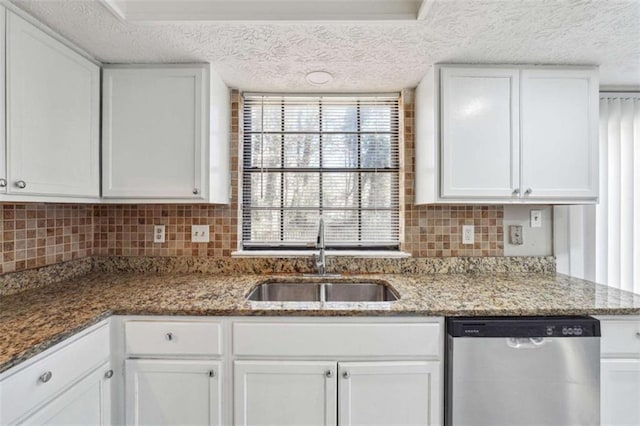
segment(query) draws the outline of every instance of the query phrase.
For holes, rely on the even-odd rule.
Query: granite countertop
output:
[[[640,295],[626,292],[558,274],[520,273],[406,275],[400,274],[376,274],[363,276],[368,280],[387,280],[400,296],[398,301],[382,307],[364,303],[263,303],[259,305],[246,301],[246,296],[259,281],[277,278],[273,275],[211,275],[199,273],[183,274],[155,274],[92,272],[87,275],[10,295],[0,296],[0,373],[77,332],[111,315],[199,315],[222,316],[270,315],[311,316],[450,316],[597,315],[640,315]]]

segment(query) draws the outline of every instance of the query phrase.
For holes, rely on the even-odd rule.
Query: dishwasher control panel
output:
[[[524,317],[478,318],[468,317],[470,318],[447,318],[447,333],[453,337],[600,337],[600,328],[599,321],[590,317]]]

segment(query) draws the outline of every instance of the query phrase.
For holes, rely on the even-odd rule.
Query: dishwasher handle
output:
[[[540,337],[523,338],[519,337],[518,338],[510,337],[506,339],[506,343],[508,347],[515,349],[536,349],[548,344],[551,340]]]

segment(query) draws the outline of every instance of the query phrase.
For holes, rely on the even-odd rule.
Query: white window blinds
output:
[[[640,94],[619,95],[615,94],[602,95],[600,102],[600,142],[601,168],[600,203],[596,208],[596,233],[595,237],[596,281],[604,283],[617,288],[640,293]]]
[[[325,220],[326,246],[336,248],[399,248],[399,98],[398,94],[345,96],[331,95],[275,95],[245,94],[243,112],[242,241],[243,249],[305,248],[315,243],[319,217]]]
[[[602,93],[600,97],[600,129],[599,133],[600,149],[600,196],[598,206],[563,206],[554,208],[554,237],[555,253],[558,260],[558,271],[577,277],[589,279],[619,289],[640,293],[640,93]]]

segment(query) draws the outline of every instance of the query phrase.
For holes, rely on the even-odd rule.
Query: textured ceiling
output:
[[[277,91],[386,91],[415,86],[431,64],[441,62],[557,64],[600,64],[602,85],[640,86],[640,0],[437,0],[424,21],[368,22],[205,22],[142,24],[128,23],[118,19],[96,0],[11,0],[15,4],[73,41],[103,62],[210,62],[229,86],[246,90]],[[320,88],[307,83],[304,77],[308,71],[325,69],[335,76],[334,82]]]

